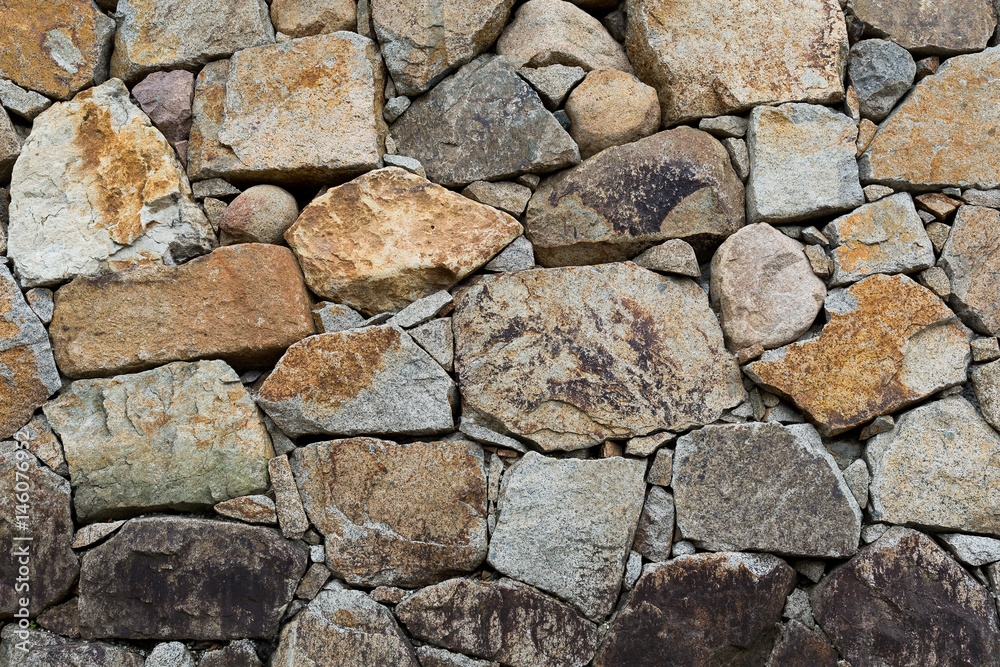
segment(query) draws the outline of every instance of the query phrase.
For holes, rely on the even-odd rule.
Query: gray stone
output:
[[[993,336],[1000,334],[1000,299],[996,298],[1000,285],[1000,211],[986,207],[962,206],[957,213],[947,241],[941,254],[939,264],[945,271],[950,279],[952,295],[950,303],[964,322],[981,334]]]
[[[862,541],[866,544],[870,544],[881,538],[892,526],[882,523],[873,523],[865,526],[862,530]]]
[[[433,647],[428,645],[418,647],[415,651],[421,667],[499,667],[499,663],[474,659],[464,655]]]
[[[287,455],[282,455],[269,460],[268,468],[275,497],[275,505],[278,521],[284,536],[290,539],[299,539],[309,528],[309,523],[299,491]]]
[[[676,558],[680,556],[691,555],[695,554],[697,550],[694,544],[686,540],[678,540],[673,546],[672,555]]]
[[[818,582],[825,575],[826,561],[815,559],[797,559],[791,562],[795,570],[814,583]]]
[[[226,648],[207,651],[199,662],[198,667],[261,667],[261,663],[257,655],[253,642],[246,639],[231,642]]]
[[[33,120],[43,111],[52,106],[52,101],[43,95],[33,91],[27,90],[8,80],[0,78],[0,104],[9,111],[27,120]]]
[[[314,599],[319,593],[330,578],[331,572],[326,566],[320,563],[313,562],[302,579],[295,593],[296,597],[308,601]]]
[[[933,266],[919,273],[918,278],[919,282],[937,295],[941,299],[946,302],[950,299],[951,291],[950,280],[943,268],[937,266]]]
[[[195,198],[198,199],[226,197],[240,194],[241,190],[232,185],[227,181],[221,178],[212,178],[192,183],[192,191]]]
[[[29,305],[44,325],[51,323],[54,309],[53,292],[46,288],[34,288],[27,291],[25,297]]]
[[[876,122],[882,121],[890,112],[897,102],[909,89],[913,83],[916,72],[916,65],[913,58],[907,50],[889,41],[878,39],[871,39],[858,42],[852,46],[849,58],[848,79],[858,95],[861,116]]]
[[[318,544],[310,547],[310,558],[312,562],[316,563],[320,563],[325,562],[326,557],[325,554],[325,546]]]
[[[913,3],[906,0],[848,0],[847,7],[862,24],[866,35],[873,35],[889,39],[916,55],[936,54],[942,56],[982,50],[994,31],[996,20],[990,0],[952,0],[948,2],[925,2]]]
[[[736,173],[742,180],[746,181],[750,174],[750,162],[749,151],[745,140],[741,138],[723,138],[722,143],[729,154],[732,165]]]
[[[894,194],[895,191],[891,188],[887,186],[877,185],[868,185],[863,188],[866,201],[870,203],[884,198]]]
[[[0,182],[6,182],[10,180],[12,170],[22,150],[22,140],[4,108],[0,108]]]
[[[870,480],[870,474],[867,466],[864,461],[859,459],[843,470],[843,475],[846,483],[860,508],[865,508],[868,503],[868,488]]]
[[[404,308],[387,320],[387,325],[394,325],[406,329],[416,327],[427,322],[438,315],[444,309],[453,303],[453,298],[447,290],[441,290],[415,301]]]
[[[795,620],[810,628],[815,628],[815,621],[812,613],[811,604],[807,593],[800,588],[797,588],[790,593],[786,601],[782,614],[783,618]]]
[[[1000,208],[1000,190],[985,190],[967,189],[962,192],[962,198],[967,204],[992,208]]]
[[[783,626],[780,639],[775,645],[767,664],[776,666],[797,665],[802,665],[810,667],[840,667],[839,655],[822,633],[795,620],[791,620]]]
[[[463,416],[459,429],[461,433],[466,435],[473,440],[487,444],[496,447],[500,447],[513,450],[519,452],[527,452],[528,448],[518,440],[499,433],[475,423],[467,417]]]
[[[633,260],[637,265],[647,269],[698,278],[702,275],[695,252],[692,246],[682,239],[672,239],[648,249]]]
[[[146,664],[141,654],[103,642],[90,642],[68,639],[36,628],[20,629],[13,623],[6,626],[0,634],[2,641],[0,645],[0,667],[142,667]]]
[[[802,231],[802,241],[809,244],[828,246],[830,242],[828,238],[814,226],[807,226]]]
[[[739,138],[745,136],[748,126],[748,119],[741,116],[719,116],[711,118],[704,118],[699,121],[698,128],[720,138]]]
[[[641,575],[643,564],[643,560],[642,555],[635,551],[631,551],[626,564],[625,572],[622,584],[624,590],[632,590]]]
[[[406,156],[390,154],[383,155],[383,161],[386,167],[395,166],[406,170],[413,174],[422,178],[426,178],[426,171],[420,161],[414,158]]]
[[[330,302],[322,302],[317,304],[311,309],[318,333],[333,333],[360,327],[364,321],[363,317],[353,309],[347,306]]]
[[[952,552],[959,561],[974,567],[983,566],[1000,560],[1000,540],[982,536],[959,534],[939,534],[938,538],[942,541],[947,549]]]
[[[114,533],[125,524],[125,520],[119,520],[106,523],[95,523],[83,527],[75,534],[72,545],[73,549],[82,549],[94,545]]]
[[[534,250],[530,241],[523,236],[519,236],[482,268],[488,271],[495,272],[508,272],[524,270],[534,268],[535,264]]]
[[[664,448],[657,451],[653,462],[647,475],[647,483],[662,486],[670,486],[672,482],[672,473],[674,450]]]
[[[194,658],[182,642],[178,642],[160,643],[154,648],[146,659],[144,667],[197,667]]]
[[[1000,359],[1000,342],[997,337],[984,337],[971,340],[970,346],[972,353],[973,362],[989,362]]]
[[[647,495],[639,521],[633,546],[632,548],[647,559],[654,562],[664,562],[670,559],[674,532],[675,506],[673,496],[660,486],[653,486]]]
[[[392,123],[410,107],[411,101],[409,97],[403,96],[397,96],[388,100],[383,108],[383,115],[387,123]]]
[[[514,216],[520,216],[524,211],[532,195],[531,189],[520,184],[507,181],[496,182],[478,181],[469,185],[462,191],[463,195],[479,202],[507,212]]]
[[[522,67],[516,72],[532,86],[539,95],[548,110],[560,108],[572,89],[584,79],[586,72],[582,67],[554,64],[540,67]]]
[[[996,429],[1000,432],[1000,361],[994,361],[971,369],[970,376],[977,401],[984,418]]]
[[[451,372],[454,368],[454,340],[451,317],[432,320],[409,331],[413,340],[447,371]]]

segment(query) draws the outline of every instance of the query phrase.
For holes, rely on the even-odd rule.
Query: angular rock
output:
[[[611,612],[617,597],[625,565],[633,540],[645,493],[645,464],[642,460],[617,457],[599,460],[550,459],[533,452],[529,452],[505,473],[498,522],[490,540],[488,562],[497,571],[553,594],[578,608],[589,618],[597,620]]]
[[[974,362],[988,362],[1000,359],[1000,341],[995,337],[975,338],[971,343],[972,356]]]
[[[482,268],[487,271],[496,272],[511,272],[535,268],[534,248],[529,240],[523,236],[519,236]]]
[[[1000,432],[1000,360],[971,369],[970,373],[973,389],[981,411],[986,420],[996,429]]]
[[[776,627],[788,594],[794,586],[795,572],[781,560],[769,554],[720,553],[683,556],[666,563],[647,565],[631,596],[609,629],[609,634],[594,663],[596,667],[631,666],[735,664],[764,665],[778,634]]]
[[[248,523],[270,525],[275,525],[279,522],[275,507],[275,502],[265,495],[250,495],[239,497],[216,504],[213,509],[216,513],[229,518],[233,518]]]
[[[330,302],[321,302],[313,307],[312,312],[318,333],[331,333],[356,328],[362,325],[364,318],[350,307]]]
[[[675,508],[674,499],[672,495],[660,486],[653,486],[647,495],[639,521],[633,546],[634,550],[649,560],[656,562],[664,562],[670,559],[674,530]]]
[[[994,209],[971,206],[962,206],[957,213],[939,262],[950,280],[952,296],[950,302],[964,322],[980,333],[992,336],[1000,335],[1000,300],[996,297],[1000,289],[1000,212]]]
[[[287,191],[274,185],[260,185],[249,188],[234,199],[226,209],[219,220],[220,240],[224,246],[239,243],[261,243],[280,244],[286,231],[297,219],[299,212],[295,198]]]
[[[717,243],[744,225],[744,193],[742,184],[732,168],[727,152],[718,141],[703,131],[679,127],[624,146],[613,147],[575,167],[546,180],[529,201],[525,226],[540,263],[547,266],[594,264],[626,260],[667,239],[680,238],[690,242],[707,260]]]
[[[422,298],[407,306],[398,313],[389,318],[386,323],[402,328],[409,329],[425,323],[435,317],[444,309],[453,304],[453,298],[449,292],[442,290]]]
[[[932,214],[938,222],[943,222],[963,204],[962,200],[955,199],[942,193],[929,193],[921,195],[915,197],[916,204],[919,208]]]
[[[63,477],[68,477],[69,474],[63,451],[62,445],[53,432],[44,414],[37,414],[30,419],[29,423],[13,434],[14,440],[28,449],[52,470]]]
[[[518,70],[518,74],[528,82],[540,96],[547,109],[554,110],[562,106],[572,88],[582,81],[586,74],[585,70],[580,67],[574,67],[558,64],[541,67],[523,67]]]
[[[770,391],[790,400],[813,422],[823,436],[836,435],[861,425],[880,415],[892,413],[945,388],[964,382],[970,354],[968,344],[971,333],[944,304],[928,290],[905,276],[875,275],[844,289],[831,292],[825,302],[829,320],[819,336],[768,352],[744,369],[753,380]]]
[[[699,121],[698,128],[708,132],[720,138],[742,138],[746,133],[748,126],[748,120],[741,116],[719,116],[712,118],[705,118]]]
[[[0,107],[0,182],[9,181],[13,167],[22,151],[21,140],[6,111]]]
[[[291,539],[300,539],[310,526],[287,455],[279,455],[269,461],[268,469],[275,498],[275,505],[278,522],[285,537]]]
[[[216,242],[211,227],[193,199],[189,184],[170,146],[140,110],[129,101],[129,92],[119,80],[114,80],[79,94],[72,102],[55,105],[37,118],[12,178],[8,248],[24,286],[50,285],[79,276],[108,274],[138,264],[173,264],[210,251]]]
[[[537,94],[516,73],[516,69],[507,59],[484,55],[464,66],[425,95],[417,99],[393,125],[391,134],[401,153],[418,159],[424,166],[430,180],[448,187],[463,186],[474,181],[510,179],[525,173],[543,174],[572,166],[580,161],[579,150],[569,135],[545,108]]]
[[[907,50],[891,42],[878,39],[869,39],[857,43],[851,48],[848,74],[850,83],[858,94],[861,116],[879,123],[887,116],[898,101],[909,89],[913,83],[916,72],[916,65],[913,58]]]
[[[906,0],[849,0],[847,5],[860,22],[864,25],[865,33],[889,39],[917,55],[933,54],[943,56],[982,50],[993,33],[996,25],[996,19],[989,0],[955,0],[948,2],[910,2]]]
[[[852,560],[826,577],[813,591],[812,600],[814,613],[822,628],[844,658],[854,665],[935,665],[959,656],[968,664],[988,665],[1000,662],[1000,637],[995,608],[988,592],[926,535],[897,526],[889,529],[881,539],[864,549]]]
[[[672,239],[647,250],[633,260],[637,265],[647,269],[698,278],[701,274],[694,248],[688,243],[680,239]]]
[[[283,539],[275,529],[238,523],[183,517],[150,517],[130,520],[114,537],[83,555],[79,585],[81,632],[87,638],[220,640],[242,638],[267,638],[273,635],[309,560],[305,548]]]
[[[406,334],[397,327],[385,325],[314,336],[291,346],[259,390],[258,403],[283,432],[293,437],[317,433],[348,436],[372,434],[425,435],[449,432],[453,428],[452,405],[457,400],[454,383],[444,370]]]
[[[286,248],[268,245],[248,244],[217,249],[211,254],[178,267],[142,267],[100,278],[80,278],[57,291],[55,313],[50,330],[57,362],[65,376],[86,377],[142,370],[175,360],[193,360],[206,357],[222,359],[239,370],[271,366],[291,344],[314,333],[309,297],[293,254]]]
[[[743,139],[731,138],[726,138],[721,141],[729,154],[731,162],[735,171],[742,181],[746,181],[750,173],[750,162],[749,153],[746,143]]]
[[[69,640],[61,636],[33,628],[25,630],[19,630],[16,624],[9,624],[4,629],[1,636],[3,640],[0,650],[0,666],[7,667],[143,667],[147,664],[141,654],[117,646],[102,642],[90,642]],[[24,642],[26,649],[18,646]]]
[[[839,655],[822,634],[807,627],[797,620],[791,620],[785,626],[782,631],[781,637],[775,645],[767,664],[771,667],[839,667]]]
[[[256,653],[254,645],[250,640],[242,639],[231,643],[223,649],[207,651],[199,662],[198,667],[261,667],[261,663]]]
[[[322,296],[369,314],[399,310],[421,297],[449,288],[487,262],[522,232],[521,224],[508,215],[473,201],[398,168],[377,170],[332,189],[308,205],[284,236],[298,257],[311,290]]]
[[[570,133],[580,148],[581,158],[586,159],[609,147],[633,142],[656,132],[660,124],[660,111],[655,89],[645,85],[629,73],[613,69],[593,70],[581,84],[574,89],[566,102],[565,111],[571,122]]]
[[[73,549],[82,549],[94,545],[115,532],[125,524],[126,520],[119,520],[105,523],[96,523],[85,526],[75,533],[72,545]]]
[[[424,589],[409,597],[397,606],[396,614],[412,635],[422,640],[451,650],[517,667],[585,665],[590,661],[597,647],[597,627],[570,607],[520,582],[505,578],[498,581],[482,581],[454,579]]]
[[[193,73],[181,70],[166,72],[154,72],[133,87],[132,92],[143,110],[172,146],[188,139],[192,120],[191,109],[193,100],[195,79]]]
[[[953,534],[940,534],[938,537],[960,562],[976,567],[1000,561],[1000,540],[975,535]]]
[[[194,658],[183,643],[179,642],[159,643],[150,653],[146,660],[144,667],[195,667],[195,663]]]
[[[741,403],[744,393],[735,359],[724,350],[721,331],[701,289],[692,280],[655,274],[630,263],[599,266],[536,270],[486,276],[460,296],[453,320],[456,342],[456,359],[465,416],[481,415],[480,424],[531,440],[546,451],[583,449],[611,438],[627,438],[664,430],[681,430],[716,420],[725,409]]]
[[[532,195],[532,190],[526,186],[507,181],[495,182],[478,181],[469,185],[462,191],[462,195],[481,203],[497,208],[517,217],[523,213]]]
[[[864,508],[868,505],[868,491],[870,480],[870,474],[866,464],[862,460],[858,460],[853,463],[843,470],[844,479],[859,507]]]
[[[315,598],[328,580],[330,576],[330,571],[326,566],[319,563],[313,563],[307,571],[296,591],[296,597],[305,600],[311,600]]]
[[[857,126],[849,118],[826,107],[802,104],[787,104],[779,107],[758,107],[751,113],[747,141],[750,158],[750,172],[746,193],[749,222],[788,223],[855,208],[866,201],[859,181],[856,153]]]
[[[814,273],[801,243],[788,237],[767,224],[760,223],[740,228],[721,245],[712,259],[710,293],[712,304],[720,314],[720,321],[729,348],[736,351],[758,345],[768,350],[795,341],[813,325],[827,295],[826,285]]]
[[[241,190],[221,178],[213,178],[192,183],[192,190],[196,199],[200,200],[210,198],[226,197],[240,194]]]
[[[421,667],[499,667],[499,663],[483,661],[427,645],[416,648],[415,652],[420,663]]]
[[[357,31],[357,9],[354,0],[272,0],[270,10],[270,19],[276,31],[294,38],[304,37],[341,31]]]
[[[26,90],[14,83],[5,79],[0,79],[0,104],[9,111],[30,121],[43,111],[51,106],[52,101],[38,93]]]
[[[189,135],[189,143],[187,151],[187,170],[192,179],[198,181],[215,178],[222,176],[239,175],[242,168],[242,164],[230,147],[223,145],[219,140],[219,133],[222,128],[225,118],[226,85],[229,74],[230,60],[219,60],[206,64],[196,78],[195,93],[192,105],[192,124]]]

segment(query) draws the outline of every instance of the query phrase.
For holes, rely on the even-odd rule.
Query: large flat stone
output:
[[[866,35],[885,37],[917,55],[931,55],[948,56],[985,49],[997,23],[990,0],[951,0],[944,2],[914,2],[910,0],[848,0],[847,5],[864,26]]]
[[[135,651],[103,642],[90,642],[70,639],[35,628],[21,631],[16,624],[9,624],[3,629],[2,636],[3,641],[0,647],[0,667],[143,667],[148,664],[141,654]],[[27,655],[22,644],[27,644]]]
[[[957,212],[947,241],[941,253],[940,264],[950,278],[951,294],[949,301],[963,321],[978,332],[991,336],[1000,335],[1000,300],[997,296],[1000,292],[1000,211],[988,208],[962,205]]]

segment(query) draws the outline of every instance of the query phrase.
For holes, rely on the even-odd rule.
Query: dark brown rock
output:
[[[37,617],[37,622],[40,627],[60,635],[71,638],[80,638],[78,598],[74,597],[67,601],[49,609]]]
[[[244,639],[232,642],[224,648],[206,652],[197,667],[262,667],[252,641]]]
[[[798,621],[792,620],[787,623],[782,632],[781,637],[775,646],[770,658],[769,667],[837,667],[839,656],[837,652],[826,640],[821,634],[808,628]]]

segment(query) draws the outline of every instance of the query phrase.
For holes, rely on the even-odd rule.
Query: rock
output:
[[[978,206],[983,206],[993,208],[1000,208],[1000,190],[985,190],[987,191],[972,189],[962,191],[962,199],[968,204]]]
[[[927,287],[946,303],[950,298],[951,292],[950,281],[945,271],[939,267],[932,267],[921,272],[918,278],[921,284]]]
[[[204,66],[196,79],[195,94],[192,105],[192,124],[189,135],[190,139],[187,151],[187,169],[192,179],[198,181],[223,176],[230,178],[240,175],[242,165],[233,150],[219,141],[219,133],[222,128],[225,118],[226,83],[229,75],[230,60],[218,60]]]
[[[905,0],[892,0],[888,3],[877,0],[849,0],[848,7],[864,25],[866,34],[886,37],[916,55],[932,55],[947,56],[984,49],[996,26],[996,20],[989,0],[960,0],[944,3],[935,2],[914,4]]]
[[[443,318],[430,321],[413,329],[409,332],[414,341],[447,371],[452,372],[454,364],[454,338],[452,330],[451,318]]]
[[[982,533],[1000,536],[1000,501],[992,491],[1000,478],[992,462],[1000,455],[1000,437],[977,413],[970,403],[960,396],[953,396],[918,407],[902,415],[893,430],[868,441],[865,458],[871,470],[870,490],[873,520],[890,523],[926,526],[941,530]]]
[[[221,502],[215,505],[213,509],[218,514],[226,517],[253,524],[276,525],[278,520],[274,501],[264,495],[248,495]]]
[[[8,249],[25,287],[53,284],[79,276],[106,274],[139,264],[173,264],[207,252],[216,244],[211,228],[192,196],[189,183],[167,142],[129,98],[129,92],[120,81],[114,80],[79,94],[72,102],[57,104],[38,117],[12,178]]]
[[[969,358],[968,341],[972,335],[942,302],[928,290],[905,276],[876,275],[843,289],[830,292],[825,303],[829,321],[817,337],[768,352],[759,360],[743,368],[753,380],[768,390],[792,401],[817,427],[823,436],[837,435],[861,425],[880,415],[893,413],[942,389],[964,382]]]
[[[726,151],[717,140],[702,131],[679,127],[623,146],[610,148],[582,164],[544,181],[529,202],[525,226],[540,263],[547,266],[590,264],[624,261],[659,243],[676,237],[688,241],[707,259],[715,245],[744,225],[744,196],[742,184],[732,168]]]
[[[1000,114],[996,106],[987,101],[1000,94],[1000,49],[992,48],[980,53],[955,57],[948,60],[935,75],[918,83],[913,92],[882,125],[869,147],[860,157],[858,163],[862,180],[906,190],[927,190],[953,186],[985,190],[1000,187],[1000,163],[992,137],[1000,131]],[[950,7],[955,5],[935,3],[935,7]]]
[[[530,84],[539,95],[546,107],[550,111],[561,107],[572,89],[584,79],[586,72],[582,67],[569,66],[560,64],[556,64],[540,67],[521,67],[517,73]]]
[[[222,3],[191,3],[186,0],[119,0],[116,12],[118,30],[115,39],[115,50],[111,60],[111,76],[132,83],[151,71],[170,69],[197,69],[199,65],[230,56],[241,50],[274,42],[274,31],[269,20],[266,5],[259,0],[226,0]]]
[[[1000,288],[1000,212],[989,208],[970,206],[962,206],[957,213],[947,241],[942,251],[939,264],[946,272],[950,281],[952,296],[950,302],[962,319],[972,328],[982,334],[993,336],[1000,334],[1000,302],[997,298],[997,292]]]
[[[392,135],[401,153],[418,159],[425,167],[430,180],[448,187],[463,186],[474,181],[511,179],[525,173],[547,173],[568,167],[579,162],[579,150],[571,138],[548,111],[527,83],[517,76],[515,67],[506,59],[486,55],[474,60],[443,81],[427,94],[416,99],[409,109],[393,124]]]
[[[294,38],[304,37],[341,31],[357,31],[357,10],[353,0],[272,0],[270,10],[270,19],[276,31]]]
[[[1000,561],[1000,540],[981,536],[957,534],[940,534],[938,537],[960,562],[976,567]]]
[[[716,551],[754,550],[809,557],[842,558],[855,553],[860,535],[862,514],[835,462],[822,445],[820,438],[811,426],[751,423],[707,427],[678,438],[673,465],[673,486],[677,511],[677,524],[681,535],[701,548]],[[741,461],[740,475],[733,476],[726,461]]]
[[[67,638],[76,639],[80,638],[79,626],[78,597],[72,597],[66,602],[50,608],[35,619],[40,627]]]
[[[421,667],[499,667],[499,663],[483,661],[467,657],[467,656],[436,648],[428,645],[424,645],[417,648],[415,652],[420,663]]]
[[[330,577],[330,570],[324,565],[314,562],[307,571],[296,591],[296,597],[305,600],[312,600],[317,596]]]
[[[918,207],[932,214],[938,221],[943,222],[955,212],[964,202],[940,193],[930,193],[916,196],[915,200]]]
[[[393,122],[408,109],[411,104],[410,98],[403,96],[398,96],[388,100],[383,108],[383,118],[389,123]]]
[[[36,456],[52,470],[63,477],[68,477],[69,473],[63,452],[62,445],[53,432],[44,414],[35,414],[27,424],[13,434],[13,439]]]
[[[814,245],[808,245],[803,249],[813,271],[819,278],[824,279],[829,278],[833,269],[832,262],[821,247]]]
[[[11,81],[0,78],[0,104],[9,111],[27,120],[31,121],[43,111],[51,106],[52,101],[40,94],[33,91],[26,90]],[[37,73],[39,69],[35,68],[32,73]]]
[[[865,508],[868,503],[868,490],[870,479],[869,471],[863,460],[857,460],[845,469],[843,471],[845,481],[857,503],[860,508]]]
[[[634,550],[649,560],[656,562],[665,562],[670,559],[674,530],[675,506],[673,496],[660,486],[653,486],[647,495],[639,521],[633,546]]]
[[[392,665],[396,667],[419,667],[411,645],[399,628],[390,611],[372,600],[363,592],[350,590],[322,591],[283,629],[275,652],[269,664],[275,667],[292,667],[305,664],[338,666],[359,665]]]
[[[219,220],[220,240],[224,246],[239,243],[261,243],[280,244],[286,231],[297,219],[299,212],[295,198],[287,191],[274,185],[258,185],[248,189],[234,199]]]
[[[633,142],[656,132],[660,124],[660,109],[655,89],[645,85],[631,74],[615,69],[593,70],[573,91],[567,100],[565,110],[571,122],[570,134],[579,146],[582,159],[586,159],[609,147]]]
[[[826,107],[801,104],[789,104],[778,107],[758,107],[751,113],[747,139],[750,161],[750,173],[746,191],[749,222],[786,223],[856,208],[864,203],[864,195],[859,182],[856,154],[857,127],[850,119]]]
[[[672,470],[674,450],[664,448],[657,451],[653,462],[647,475],[647,483],[665,487],[671,485],[672,481]]]
[[[506,212],[514,216],[520,216],[524,211],[532,195],[531,189],[520,184],[507,181],[493,183],[484,181],[478,181],[469,185],[462,191],[462,195],[477,202],[488,205]]]
[[[520,582],[505,578],[498,581],[482,581],[454,579],[424,589],[407,598],[397,606],[396,613],[411,635],[423,641],[465,654],[514,666],[585,665],[590,661],[597,647],[597,628],[572,608]]]
[[[861,116],[878,123],[883,120],[913,83],[916,72],[916,65],[913,58],[907,50],[889,41],[878,39],[870,39],[856,43],[850,50],[848,79],[858,94]]]
[[[132,93],[142,109],[171,145],[187,140],[192,122],[192,105],[194,93],[194,74],[183,70],[176,70],[168,72],[155,72],[149,75],[132,89]]]
[[[396,326],[383,325],[309,337],[291,347],[259,390],[258,403],[283,432],[293,437],[309,434],[325,434],[347,436],[370,434],[423,435],[445,433],[453,429],[452,409],[455,385],[445,371],[407,335]]]
[[[146,660],[144,667],[196,667],[194,659],[183,643],[179,642],[159,643],[149,655]]]
[[[21,141],[6,111],[0,107],[0,181],[6,182],[10,179],[12,170],[22,150]]]
[[[702,275],[700,269],[694,249],[687,242],[680,239],[672,239],[646,250],[634,260],[638,266],[652,270],[698,278]]]
[[[19,630],[16,624],[10,624],[4,628],[2,635],[3,642],[0,646],[0,664],[4,667],[65,667],[69,665],[85,667],[95,666],[108,667],[143,667],[148,664],[140,654],[121,647],[102,642],[73,641],[57,635],[33,628]]]
[[[1000,362],[994,362],[970,369],[970,375],[974,392],[983,416],[994,428],[1000,431]]]
[[[533,245],[523,236],[519,236],[482,268],[487,271],[496,272],[511,272],[534,268],[535,264]]]
[[[643,457],[647,457],[653,454],[660,448],[674,441],[676,437],[675,433],[663,432],[647,436],[631,438],[625,445],[625,453],[631,456]]]
[[[287,455],[280,455],[271,459],[268,464],[268,468],[274,492],[277,517],[283,535],[289,539],[300,539],[309,528],[309,523]]]
[[[49,324],[52,319],[54,308],[53,292],[46,288],[33,288],[26,292],[25,297],[31,309],[43,324]]]
[[[996,337],[990,337],[988,338],[976,338],[970,344],[973,360],[975,362],[988,362],[1000,359],[1000,346]]]
[[[248,244],[218,249],[209,255],[176,267],[146,266],[100,278],[80,278],[57,291],[54,319],[50,329],[59,370],[73,378],[144,370],[170,361],[220,358],[239,370],[267,367],[274,363],[289,345],[314,333],[309,297],[294,257],[288,249],[269,245]]]
[[[326,562],[335,575],[353,586],[390,586],[417,587],[435,583],[453,575],[474,570],[485,559],[487,546],[485,474],[481,448],[462,441],[402,444],[368,438],[319,443],[301,448],[292,455],[292,467],[309,517],[325,538]]]
[[[611,612],[617,598],[626,560],[632,544],[645,493],[645,463],[641,460],[619,457],[597,460],[551,459],[529,451],[504,475],[499,520],[490,540],[488,562],[497,571],[553,594],[578,608],[589,618],[598,620]]]
[[[779,641],[775,644],[774,649],[767,664],[773,667],[839,667],[839,655],[822,634],[806,627],[799,621],[791,620],[784,627]]]
[[[463,417],[482,416],[478,423],[530,440],[546,451],[583,449],[610,439],[628,438],[663,430],[682,430],[714,421],[728,408],[739,404],[745,395],[734,358],[725,352],[721,332],[702,290],[690,279],[660,276],[628,263],[589,267],[536,270],[486,276],[460,296],[453,319],[456,342],[456,360],[463,402]]]
[[[866,201],[870,203],[882,199],[891,195],[895,192],[893,189],[886,186],[874,185],[864,186],[863,190],[865,194]]]
[[[888,664],[935,664],[945,656],[959,656],[970,664],[993,664],[1000,660],[1000,640],[995,609],[986,588],[980,585],[926,535],[897,526],[889,529],[881,539],[864,549],[852,560],[826,577],[812,592],[814,615],[842,656],[853,665]]]
[[[710,293],[712,304],[720,314],[721,325],[730,350],[738,350],[759,345],[766,349],[778,347],[796,340],[812,326],[827,294],[826,286],[814,273],[801,243],[784,235],[767,224],[761,223],[740,228],[721,245],[712,259]]]
[[[198,667],[261,667],[261,663],[257,655],[253,643],[249,640],[243,639],[231,642],[225,649],[210,650],[206,652],[199,663]]]
[[[847,60],[847,34],[841,9],[833,0],[783,0],[761,4],[732,3],[725,0],[704,0],[694,5],[646,0],[627,0],[628,34],[626,46],[638,77],[658,90],[665,127],[708,116],[746,111],[756,106],[795,102],[829,104],[841,101],[844,95],[842,79]]]
[[[406,170],[413,174],[422,178],[426,178],[426,172],[420,162],[416,159],[404,156],[389,154],[383,155],[383,160],[386,167],[398,167]]]
[[[453,304],[453,298],[449,292],[442,290],[422,298],[407,306],[387,320],[387,324],[406,329],[412,328],[425,323],[435,317],[442,311]]]
[[[312,307],[312,314],[318,333],[333,333],[360,327],[365,319],[350,307],[330,302],[322,302]]]
[[[608,636],[594,663],[596,667],[630,666],[641,667],[659,665],[764,664],[778,635],[776,625],[788,594],[794,586],[795,572],[781,560],[768,554],[721,553],[683,556],[666,563],[648,565],[618,617],[610,625]]]
[[[94,545],[115,532],[125,524],[126,520],[119,520],[106,523],[94,523],[83,527],[75,534],[72,545],[72,549],[82,549]]]
[[[413,96],[426,92],[453,70],[467,63],[493,45],[507,21],[514,0],[468,0],[446,3],[423,2],[417,5],[399,0],[371,0],[372,24],[381,46],[386,65],[399,94]]]
[[[729,154],[732,165],[739,178],[744,181],[749,177],[750,171],[750,160],[746,142],[742,139],[727,138],[722,140],[723,145]]]
[[[75,583],[79,570],[77,558],[70,547],[74,536],[69,482],[46,468],[29,452],[19,449],[0,455],[0,537],[8,546],[5,557],[0,562],[0,574],[9,584],[0,591],[0,618],[9,619],[27,614],[33,617],[68,594]],[[28,560],[29,572],[25,576],[24,559]]]
[[[708,132],[714,136],[721,138],[740,138],[745,136],[748,126],[748,119],[741,116],[719,116],[711,118],[704,118],[699,121],[697,128]]]

